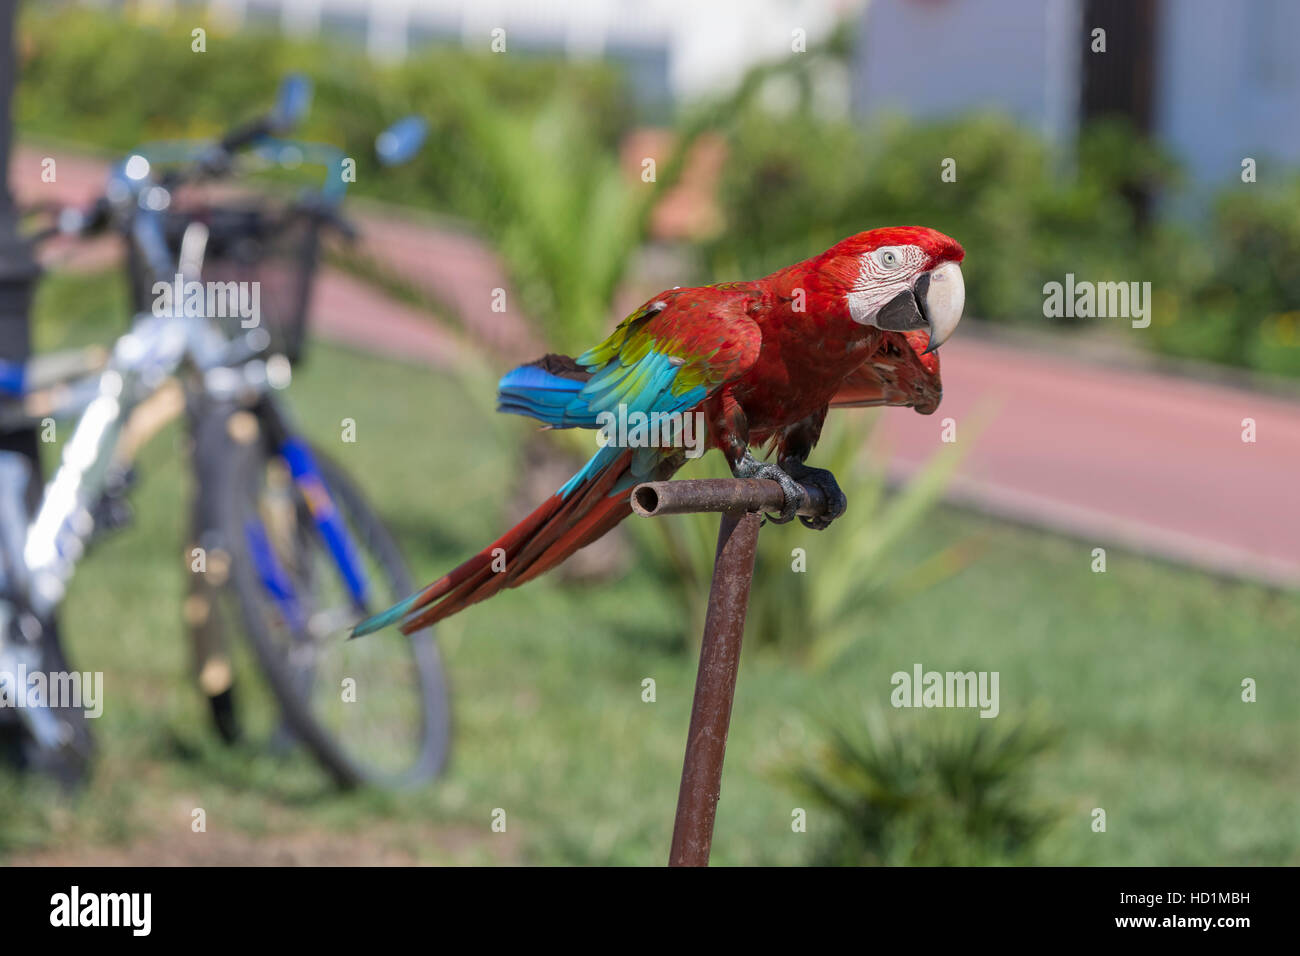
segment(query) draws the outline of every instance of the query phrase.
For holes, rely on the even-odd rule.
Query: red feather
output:
[[[417,616],[402,623],[401,630],[409,634],[490,597],[507,588],[518,586],[553,568],[581,548],[602,536],[631,513],[629,487],[611,495],[611,491],[629,470],[633,452],[626,451],[610,466],[576,487],[566,499],[555,494],[503,536],[421,592],[414,605],[420,607],[437,601]]]

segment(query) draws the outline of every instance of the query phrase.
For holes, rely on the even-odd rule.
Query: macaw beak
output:
[[[911,290],[902,292],[880,309],[873,324],[882,329],[903,332],[925,329],[929,332],[929,344],[923,355],[935,351],[949,338],[959,323],[964,305],[964,283],[959,264],[953,262],[945,262],[919,277]]]

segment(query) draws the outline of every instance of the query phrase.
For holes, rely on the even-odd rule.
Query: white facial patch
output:
[[[883,247],[860,256],[861,267],[856,285],[847,297],[851,319],[860,324],[871,325],[880,309],[900,293],[911,289],[927,257],[917,245]]]

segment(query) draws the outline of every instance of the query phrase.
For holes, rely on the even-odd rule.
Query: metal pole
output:
[[[31,285],[39,271],[27,243],[23,242],[17,231],[17,215],[8,185],[8,169],[12,139],[11,122],[11,99],[16,78],[16,51],[14,47],[14,27],[18,0],[0,0],[0,283],[4,296],[0,303],[0,316],[21,318],[24,328],[22,346],[26,344],[25,324],[26,307]]]
[[[706,866],[709,860],[717,803],[720,797],[721,780],[761,518],[753,512],[727,512],[722,517],[680,787],[669,861],[670,866]]]
[[[0,0],[0,358],[12,362],[23,362],[29,357],[30,337],[28,312],[33,287],[39,270],[29,246],[18,233],[18,217],[8,185],[8,170],[12,138],[10,105],[17,71],[14,38],[14,24],[18,7],[17,0]],[[34,467],[39,468],[37,435],[34,429],[26,428],[13,432],[0,432],[0,450],[19,451],[32,460]],[[29,484],[29,504],[35,505],[41,490],[41,482],[34,481]]]
[[[633,512],[646,517],[681,513],[722,512],[712,580],[669,859],[669,866],[707,866],[709,858],[736,682],[761,519],[758,512],[780,510],[784,492],[774,480],[703,480],[643,483],[632,490]],[[814,516],[823,511],[826,501],[818,489],[803,485],[804,499],[798,513]]]

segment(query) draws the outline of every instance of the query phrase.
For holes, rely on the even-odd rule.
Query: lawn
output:
[[[661,864],[666,858],[694,679],[694,642],[655,562],[637,561],[621,579],[583,586],[545,578],[446,621],[439,632],[453,688],[454,755],[442,781],[413,793],[335,793],[306,758],[283,758],[217,745],[191,683],[180,622],[188,484],[182,431],[173,425],[141,456],[136,524],[99,544],[76,577],[62,617],[74,666],[105,672],[106,707],[94,728],[101,750],[94,778],[83,793],[66,799],[37,782],[0,777],[0,857],[12,862],[236,861]],[[1035,797],[1058,810],[1059,822],[1039,849],[1040,861],[1077,865],[1300,863],[1300,763],[1300,598],[1111,551],[1106,574],[1090,571],[1092,544],[1013,527],[945,506],[930,513],[908,546],[923,554],[952,539],[978,542],[978,557],[949,579],[905,600],[876,602],[862,615],[860,640],[831,669],[809,669],[764,646],[747,648],[739,683],[712,859],[718,864],[797,864],[810,860],[833,821],[811,808],[807,833],[791,832],[791,812],[803,804],[782,774],[811,750],[824,723],[839,725],[873,708],[898,721],[926,721],[934,711],[890,711],[890,674],[919,662],[927,669],[999,671],[1002,722],[1030,715],[1059,729],[1059,744],[1032,771]],[[303,429],[356,475],[394,528],[419,579],[427,580],[494,537],[520,471],[527,422],[491,423],[454,378],[317,344],[288,394]],[[44,345],[103,335],[104,294],[87,279],[47,282],[38,308]],[[1241,681],[1258,680],[1258,703],[1241,702]],[[339,441],[343,418],[356,420],[357,442]],[[1093,807],[1107,811],[1106,833],[1091,830]],[[191,832],[191,812],[205,809],[207,832]],[[506,833],[491,832],[495,808],[507,811]],[[642,680],[656,680],[657,701],[642,702]],[[856,534],[851,514],[827,534]],[[809,567],[815,567],[817,539],[809,532]]]

